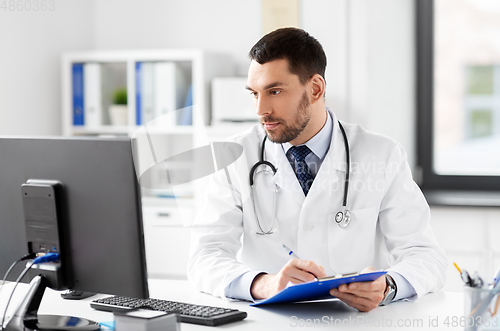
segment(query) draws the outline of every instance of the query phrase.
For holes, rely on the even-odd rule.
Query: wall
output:
[[[93,36],[89,28],[92,24],[93,12],[93,3],[88,1],[57,1],[53,11],[45,11],[25,8],[19,9],[7,2],[7,8],[0,10],[0,119],[0,135],[57,135],[61,133],[60,107],[60,62],[59,57],[62,51],[93,48]]]
[[[463,287],[463,283],[456,268],[452,265],[454,261],[459,267],[468,270],[472,275],[476,270],[485,281],[492,281],[494,273],[500,265],[500,241],[498,236],[500,232],[500,208],[438,207],[431,207],[432,223],[434,231],[439,242],[446,252],[449,260],[448,269],[448,279],[444,290],[457,291],[461,291]]]
[[[231,54],[236,64],[235,71],[241,75],[246,75],[246,68],[249,62],[246,55],[253,42],[259,38],[261,22],[260,11],[260,0],[246,0],[243,6],[240,1],[220,0],[209,0],[169,1],[149,0],[139,2],[130,0],[94,1],[94,12],[93,37],[97,49],[175,48],[201,48],[208,51],[222,52]]]
[[[351,37],[348,42],[350,76],[348,98],[350,105],[348,115],[348,120],[361,124],[369,129],[386,135],[398,141],[407,150],[409,164],[414,168],[416,163],[415,156],[415,83],[414,55],[415,49],[414,40],[414,2],[409,0],[400,1],[388,0],[352,0],[348,2],[349,33]]]

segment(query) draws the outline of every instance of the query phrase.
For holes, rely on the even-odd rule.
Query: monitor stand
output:
[[[97,293],[79,291],[77,290],[68,290],[60,294],[63,299],[70,300],[79,300],[87,298],[95,295]]]
[[[99,324],[93,321],[77,317],[52,315],[38,315],[37,312],[41,302],[44,292],[47,287],[44,275],[38,275],[31,280],[28,292],[15,314],[5,327],[4,331],[46,330],[48,331],[57,330],[99,330]]]

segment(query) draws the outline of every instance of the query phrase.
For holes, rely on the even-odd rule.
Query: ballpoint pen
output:
[[[293,258],[298,259],[300,259],[297,254],[296,254],[289,248],[284,244],[282,244],[282,247],[285,252],[290,256]],[[311,272],[307,272],[309,273],[315,277],[315,279],[313,280],[317,281],[318,279],[318,277]]]
[[[499,285],[500,283],[500,267],[499,267],[496,272],[494,278],[493,282],[490,287],[490,289],[492,289]]]
[[[456,267],[460,274],[462,279],[465,283],[467,285],[471,287],[474,287],[474,283],[469,274],[466,270],[461,270],[455,262],[454,265]]]
[[[295,253],[284,244],[282,244],[282,248],[284,249],[287,254],[293,258],[300,259]]]
[[[492,317],[496,315],[498,311],[498,309],[500,305],[500,295],[498,295],[497,298],[495,305],[492,312],[490,309],[490,312]]]
[[[474,274],[474,276],[472,278],[472,287],[482,288],[484,284],[483,280],[482,279],[476,271]]]

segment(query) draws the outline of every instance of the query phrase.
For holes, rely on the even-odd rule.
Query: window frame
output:
[[[417,161],[419,173],[418,180],[420,187],[424,192],[429,191],[478,191],[489,192],[493,191],[500,192],[500,176],[444,175],[437,174],[433,169],[434,155],[434,61],[434,0],[415,0],[416,16],[416,61],[417,131]]]

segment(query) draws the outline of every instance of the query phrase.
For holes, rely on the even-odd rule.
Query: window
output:
[[[500,191],[500,37],[500,0],[416,0],[417,24],[417,43],[418,161],[421,172],[420,183],[424,192],[435,190],[484,191]]]

